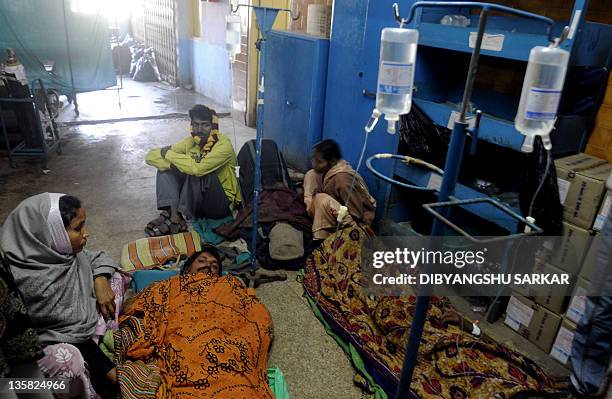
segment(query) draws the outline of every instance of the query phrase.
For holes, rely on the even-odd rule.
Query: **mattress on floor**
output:
[[[361,229],[355,227],[333,234],[315,251],[305,264],[303,284],[305,292],[335,335],[343,342],[353,347],[359,356],[356,362],[363,361],[363,372],[371,376],[373,380],[390,397],[394,397],[402,366],[405,346],[409,334],[416,301],[416,297],[369,297],[361,294],[361,274],[359,267],[362,245],[368,233]],[[509,398],[515,395],[531,393],[542,396],[555,397],[556,391],[553,381],[533,361],[510,349],[487,338],[478,338],[462,331],[458,326],[448,325],[442,322],[444,316],[455,309],[447,298],[433,297],[411,386],[413,398],[464,397],[488,397]],[[351,356],[355,365],[355,356]]]

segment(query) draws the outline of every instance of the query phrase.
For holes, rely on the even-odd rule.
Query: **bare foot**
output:
[[[171,223],[180,224],[183,220],[183,218],[175,207],[171,207],[171,211],[170,220]]]

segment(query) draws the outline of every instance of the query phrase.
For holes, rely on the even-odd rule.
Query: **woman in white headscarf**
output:
[[[99,316],[97,310],[106,318],[111,318],[115,313],[114,295],[109,280],[118,267],[112,259],[102,252],[84,250],[89,235],[86,225],[86,213],[79,199],[62,194],[44,193],[26,199],[11,212],[3,225],[0,241],[1,254],[7,264],[23,297],[40,342],[44,345],[45,357],[39,361],[39,366],[51,378],[67,378],[71,381],[69,397],[95,398],[100,394],[105,396],[108,390],[116,385],[116,375],[115,366],[92,340]]]

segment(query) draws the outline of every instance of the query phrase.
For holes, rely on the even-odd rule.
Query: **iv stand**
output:
[[[400,17],[398,4],[394,4],[394,15],[397,22],[404,26],[412,21],[417,8],[426,7],[468,7],[481,9],[476,40],[472,53],[461,106],[459,119],[454,125],[452,132],[444,170],[444,174],[439,192],[438,202],[442,203],[448,201],[453,196],[458,180],[460,167],[468,133],[472,136],[473,142],[472,150],[478,138],[478,126],[470,129],[466,121],[466,116],[476,75],[483,37],[485,32],[488,14],[489,10],[496,10],[543,22],[548,26],[546,31],[549,41],[553,42],[552,33],[553,22],[550,18],[500,5],[477,2],[419,1],[411,5],[409,17],[405,20]],[[405,353],[402,370],[395,398],[400,399],[409,398],[410,388],[430,301],[431,287],[426,285],[417,298],[415,312]],[[440,236],[444,234],[445,224],[439,219],[434,219],[431,236]],[[450,210],[445,209],[440,212],[447,218]]]
[[[249,287],[254,288],[260,284],[266,282],[281,280],[286,280],[287,276],[283,273],[263,271],[258,270],[256,254],[258,231],[259,198],[261,187],[261,159],[263,132],[264,104],[264,91],[266,56],[265,55],[265,43],[267,35],[271,29],[277,16],[279,11],[288,12],[293,20],[300,19],[300,12],[294,18],[292,10],[239,4],[235,7],[231,6],[232,13],[236,13],[240,7],[246,7],[254,9],[256,16],[256,22],[262,37],[256,42],[256,46],[259,51],[259,76],[257,86],[257,120],[256,143],[255,172],[253,203],[253,221],[251,241],[251,268],[249,272],[239,275],[247,281]]]

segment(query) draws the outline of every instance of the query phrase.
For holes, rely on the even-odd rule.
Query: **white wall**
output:
[[[191,8],[188,0],[178,0],[179,61],[179,75],[182,85],[192,84],[194,90],[225,106],[231,106],[231,73],[228,53],[225,49],[225,18],[230,12],[229,2],[225,0],[213,3],[201,2],[200,12],[200,37],[192,37],[191,18]]]

